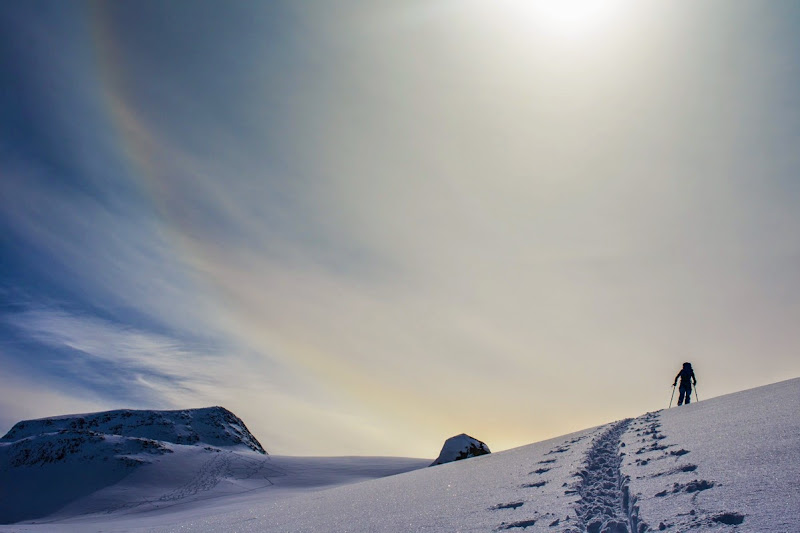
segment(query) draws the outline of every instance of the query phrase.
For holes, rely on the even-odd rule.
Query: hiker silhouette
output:
[[[697,381],[690,362],[685,362],[682,369],[676,376],[673,385],[674,388],[677,383],[679,377],[681,381],[680,381],[678,406],[682,405],[683,403],[690,404],[691,400],[692,386],[696,385]]]

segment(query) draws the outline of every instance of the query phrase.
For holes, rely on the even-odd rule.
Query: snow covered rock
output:
[[[438,465],[491,453],[486,444],[466,434],[460,434],[446,440],[438,457],[430,466]]]
[[[118,410],[88,414],[53,417],[19,422],[2,438],[0,442],[10,442],[62,432],[69,432],[88,436],[93,434],[112,435],[178,444],[204,444],[217,447],[245,447],[262,454],[267,454],[258,441],[247,429],[243,421],[223,407],[210,407],[208,408],[167,411],[139,410]]]

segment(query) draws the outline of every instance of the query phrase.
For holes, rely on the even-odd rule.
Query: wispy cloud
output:
[[[167,391],[192,393],[192,387],[215,383],[214,367],[219,365],[213,356],[203,352],[202,348],[162,335],[156,334],[91,316],[71,314],[58,309],[36,309],[4,316],[3,320],[19,329],[25,337],[51,348],[70,351],[71,357],[51,363],[60,367],[61,372],[72,374],[74,378],[94,384],[97,388],[107,392],[116,389],[117,394],[134,388],[141,397],[148,397],[152,405],[158,405],[160,396]]]
[[[82,190],[80,179],[76,188],[64,183],[54,187],[50,182],[51,177],[45,169],[35,164],[13,164],[5,174],[0,188],[5,198],[14,199],[6,204],[2,217],[8,229],[9,242],[25,244],[17,248],[20,260],[25,262],[25,275],[34,280],[68,288],[72,298],[85,305],[114,310],[127,309],[137,311],[142,317],[188,330],[202,331],[197,311],[204,307],[203,295],[195,287],[191,269],[174,250],[174,245],[161,227],[153,211],[135,195],[107,198],[104,191]],[[115,187],[111,186],[108,192],[113,196]]]

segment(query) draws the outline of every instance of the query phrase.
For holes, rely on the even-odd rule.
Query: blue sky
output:
[[[286,454],[370,454],[434,456],[444,438],[466,431],[498,450],[658,408],[668,401],[671,380],[685,359],[695,363],[702,398],[800,375],[800,209],[800,9],[792,4],[762,1],[724,2],[567,2],[349,2],[332,3],[121,2],[110,3],[18,2],[3,7],[0,28],[0,432],[22,418],[117,408],[178,408],[222,404],[240,415],[270,452]]]

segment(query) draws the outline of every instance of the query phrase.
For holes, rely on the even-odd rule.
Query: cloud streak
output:
[[[136,387],[147,385],[148,381],[166,382],[170,388],[184,388],[186,383],[199,383],[210,380],[206,373],[196,372],[197,368],[207,368],[209,364],[197,350],[189,350],[171,338],[116,324],[93,317],[79,316],[56,310],[39,309],[6,316],[5,320],[22,331],[25,336],[44,345],[56,348],[67,348],[83,355],[86,359],[113,363],[116,372],[109,375],[99,373],[92,376],[92,381],[102,381],[105,388],[121,385],[120,379],[134,383]],[[85,371],[89,365],[78,365],[73,357],[68,364],[78,366],[80,372]]]

